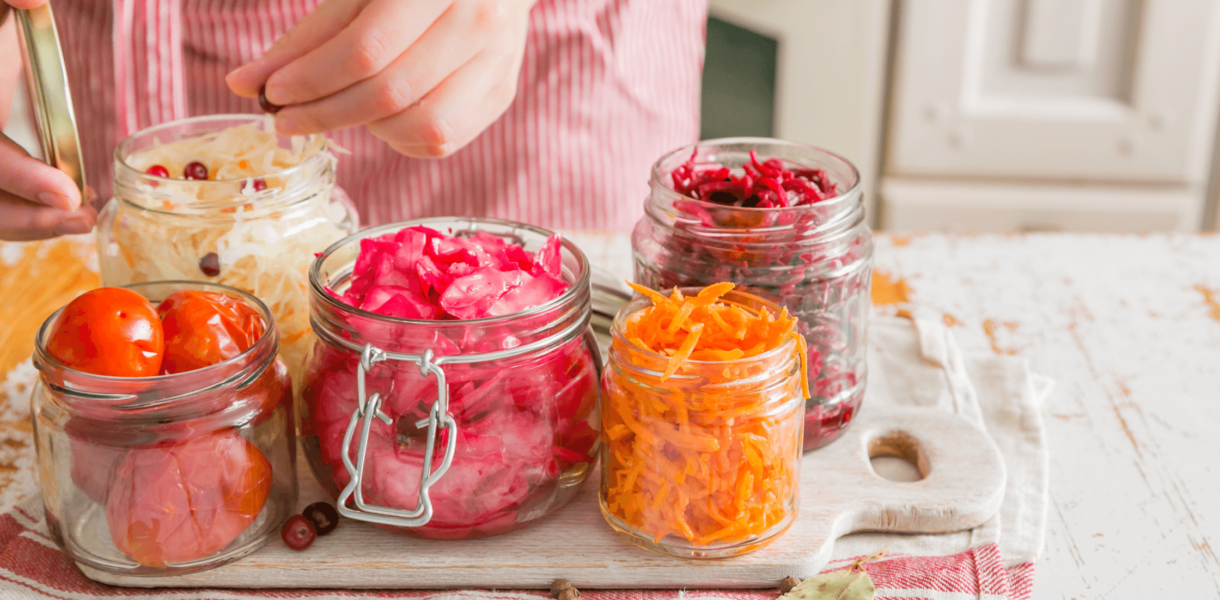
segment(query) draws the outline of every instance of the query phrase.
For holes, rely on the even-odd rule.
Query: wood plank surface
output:
[[[84,568],[85,575],[98,581],[127,586],[253,588],[504,588],[546,589],[555,578],[566,578],[579,588],[769,588],[785,576],[811,577],[819,572],[830,558],[834,540],[851,532],[874,531],[941,533],[977,527],[995,515],[1004,496],[1005,470],[999,451],[986,433],[961,416],[925,407],[880,412],[863,410],[857,423],[837,442],[803,457],[801,468],[801,498],[797,518],[785,534],[763,550],[729,560],[681,560],[639,549],[607,527],[598,508],[596,481],[588,480],[570,506],[523,530],[485,539],[454,542],[414,539],[348,520],[325,540],[325,552],[295,552],[276,538],[256,553],[216,570],[165,578],[119,576]],[[894,482],[878,477],[869,466],[869,449],[875,442],[902,445],[904,440],[914,440],[919,449],[911,451],[927,461],[927,477],[916,482]],[[314,479],[302,456],[299,461],[301,492],[300,507],[329,498]]]
[[[1034,598],[1075,598],[1220,597],[1220,331],[1220,237],[1201,235],[1043,235],[970,235],[879,236],[873,297],[879,311],[928,314],[945,320],[966,352],[987,352],[1028,357],[1034,371],[1058,382],[1044,408],[1051,455],[1051,502],[1046,547],[1037,564]],[[44,250],[45,242],[32,252],[22,245],[0,245],[3,273],[30,273],[0,279],[0,310],[29,307],[30,316],[0,312],[0,339],[22,342],[55,306],[36,306],[11,286],[32,285],[53,288],[84,274],[88,251]],[[9,402],[0,417],[0,509],[32,490],[28,435],[19,415],[26,409]],[[579,232],[572,235],[593,261],[620,277],[630,277],[630,243],[628,235]],[[21,368],[0,389],[17,388],[13,380],[28,381],[30,371]]]

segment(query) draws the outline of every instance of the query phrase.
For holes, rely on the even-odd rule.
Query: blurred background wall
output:
[[[1127,231],[1216,229],[1217,224],[1216,125],[1220,107],[1220,1],[1208,0],[711,0],[703,113],[705,135],[773,135],[833,149],[855,162],[862,172],[875,225],[894,231],[1019,231],[1042,230]]]
[[[780,137],[828,148],[852,160],[861,172],[874,226],[891,231],[1016,231],[1049,230],[1104,231],[1214,230],[1220,225],[1217,130],[1220,107],[1220,0],[711,0],[703,94],[703,138],[751,135]],[[5,132],[30,149],[36,142],[24,111],[19,106]]]

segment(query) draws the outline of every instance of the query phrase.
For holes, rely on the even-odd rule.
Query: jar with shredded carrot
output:
[[[773,541],[793,523],[798,508],[804,401],[808,396],[805,339],[797,333],[796,319],[769,301],[733,289],[733,284],[721,283],[702,288],[675,289],[668,295],[633,285],[642,296],[624,306],[615,319],[608,368],[604,374],[601,410],[603,451],[600,493],[601,512],[612,527],[646,549],[689,558],[722,558],[754,551]]]

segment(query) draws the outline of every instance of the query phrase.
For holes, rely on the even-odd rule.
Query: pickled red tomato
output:
[[[67,305],[51,329],[46,347],[49,354],[58,361],[73,369],[96,375],[116,377],[147,377],[157,375],[160,371],[165,347],[162,324],[153,306],[136,292],[121,288],[100,288],[82,294]]]
[[[191,290],[182,290],[169,295],[157,308],[164,332],[165,344],[163,371],[167,374],[182,373],[214,365],[239,355],[253,346],[264,333],[266,325],[259,313],[242,300],[220,293]]]
[[[125,449],[97,438],[102,430],[82,419],[72,418],[65,423],[64,430],[69,438],[69,449],[71,457],[70,476],[75,486],[96,503],[105,504],[113,477],[119,465],[126,455]]]
[[[113,543],[122,552],[142,565],[157,566],[206,558],[225,548],[251,525],[267,501],[272,481],[271,465],[257,447],[230,429],[151,447],[130,450],[117,469],[107,502],[106,516]]]
[[[210,436],[213,427],[207,418],[194,421],[181,421],[156,425],[121,426],[111,422],[100,423],[90,419],[75,417],[65,423],[64,430],[68,437],[71,456],[70,476],[75,486],[94,502],[105,505],[120,464],[132,448],[146,449],[179,442],[198,435]],[[240,389],[199,399],[200,404],[215,403],[218,410],[239,411],[254,417],[234,417],[256,426],[272,416],[276,408],[292,400],[292,380],[282,360],[275,360],[255,382]]]

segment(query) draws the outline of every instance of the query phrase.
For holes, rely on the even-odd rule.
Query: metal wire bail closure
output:
[[[440,365],[433,361],[433,351],[429,349],[421,355],[388,353],[367,343],[362,349],[357,372],[358,404],[351,417],[343,439],[343,462],[350,476],[350,481],[338,497],[338,512],[348,518],[384,525],[403,527],[417,527],[425,525],[431,520],[433,511],[429,490],[445,473],[451,465],[455,452],[457,436],[457,424],[448,411],[448,391],[445,374]],[[365,376],[377,364],[387,360],[396,360],[413,362],[419,365],[422,376],[434,375],[437,380],[437,398],[432,406],[428,417],[415,423],[418,428],[427,427],[427,441],[416,508],[409,511],[367,504],[363,499],[361,482],[366,459],[368,443],[373,417],[389,425],[394,423],[380,408],[383,399],[379,392],[366,396]],[[439,467],[434,473],[432,469],[435,439],[440,425],[447,431],[446,448]],[[350,453],[353,436],[359,426],[361,432],[354,465]],[[350,508],[347,501],[354,495],[355,508]]]

